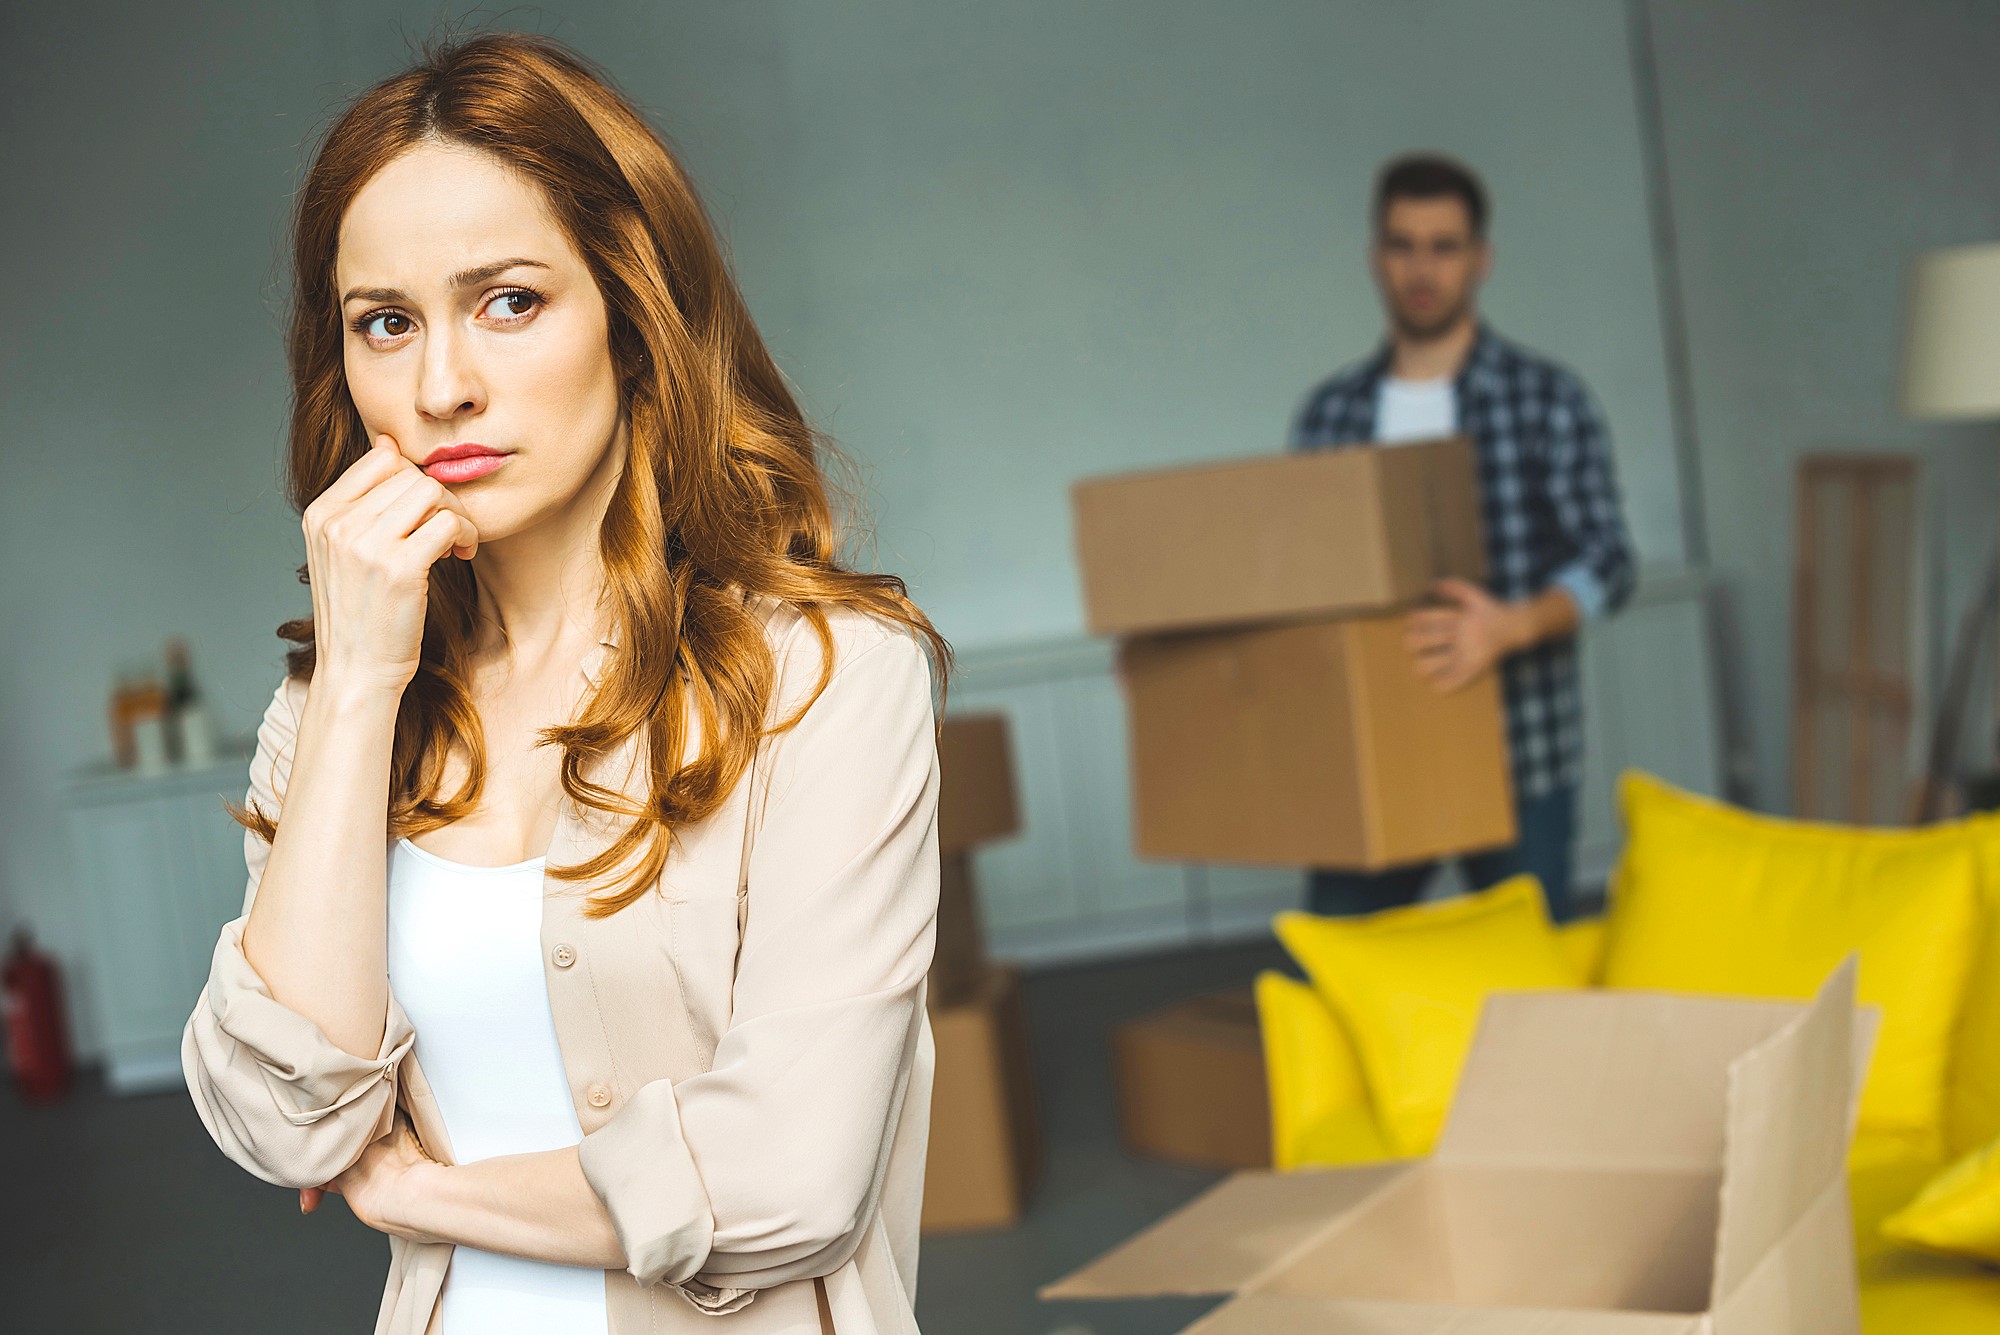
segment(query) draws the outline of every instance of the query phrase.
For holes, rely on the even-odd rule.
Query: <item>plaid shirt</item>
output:
[[[1586,619],[1613,612],[1628,600],[1635,580],[1604,428],[1583,384],[1572,372],[1503,339],[1482,322],[1473,348],[1454,383],[1458,429],[1477,445],[1491,592],[1506,601],[1527,598],[1556,583],[1570,591]],[[1582,763],[1581,695],[1574,638],[1562,637],[1510,655],[1501,666],[1516,794],[1525,799],[1579,783]],[[1375,435],[1378,392],[1392,354],[1386,341],[1370,359],[1337,372],[1307,395],[1291,426],[1290,449],[1308,450],[1371,442]]]

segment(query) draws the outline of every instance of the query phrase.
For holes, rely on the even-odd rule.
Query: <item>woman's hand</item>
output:
[[[303,517],[313,609],[317,663],[334,676],[401,692],[417,672],[426,613],[430,567],[448,553],[471,560],[480,536],[458,497],[403,456],[389,435],[377,435],[368,451],[306,507]]]
[[[316,1211],[326,1191],[341,1195],[356,1218],[378,1231],[422,1242],[444,1241],[415,1227],[412,1221],[419,1217],[417,1206],[427,1174],[445,1168],[424,1151],[404,1112],[397,1110],[391,1132],[370,1143],[355,1164],[322,1187],[300,1189],[301,1213]]]

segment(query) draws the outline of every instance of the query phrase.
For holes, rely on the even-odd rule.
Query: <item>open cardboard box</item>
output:
[[[1238,1173],[1093,1263],[1040,1291],[1043,1298],[1236,1295],[1185,1330],[1190,1335],[1257,1335],[1304,1330],[1372,1335],[1848,1335],[1860,1331],[1845,1159],[1879,1012],[1854,1006],[1856,959],[1849,957],[1808,1005],[1629,991],[1519,992],[1489,997],[1441,1141],[1430,1157],[1347,1169]]]

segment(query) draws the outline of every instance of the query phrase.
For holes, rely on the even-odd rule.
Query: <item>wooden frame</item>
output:
[[[1910,656],[1912,618],[1921,614],[1911,598],[1921,520],[1917,461],[1913,456],[1882,454],[1810,454],[1799,459],[1794,579],[1793,814],[1801,818],[1861,823],[1902,823],[1910,819],[1912,780],[1908,751],[1914,705]],[[1881,770],[1892,766],[1886,785]]]

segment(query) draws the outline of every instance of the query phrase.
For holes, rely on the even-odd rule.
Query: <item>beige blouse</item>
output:
[[[629,1264],[605,1273],[609,1335],[679,1331],[899,1335],[914,1331],[918,1230],[934,1061],[925,1003],[938,897],[937,770],[931,666],[921,641],[898,625],[859,612],[833,611],[835,675],[795,728],[764,740],[755,765],[713,818],[683,830],[653,893],[602,921],[581,916],[578,897],[611,884],[545,880],[541,936],[549,1001],[583,1137],[580,1164],[612,1220]],[[241,937],[270,848],[246,829],[247,883],[243,914],[224,925],[181,1045],[185,1077],[201,1120],[225,1155],[261,1179],[288,1188],[322,1185],[352,1164],[403,1108],[428,1153],[455,1162],[414,1048],[415,1030],[392,994],[380,1052],[365,1060],[340,1049],[303,1015],[277,1002],[242,952]],[[376,1335],[424,1335],[430,1328],[453,1245],[391,1238],[391,1260]],[[757,600],[778,664],[771,719],[790,717],[817,684],[822,648],[809,623],[789,603]],[[264,713],[249,774],[249,798],[276,815],[309,683],[285,678]],[[611,844],[622,820],[564,801],[547,863],[575,864]],[[586,778],[643,798],[643,737],[635,736]],[[592,684],[619,638],[613,631],[581,667]]]

